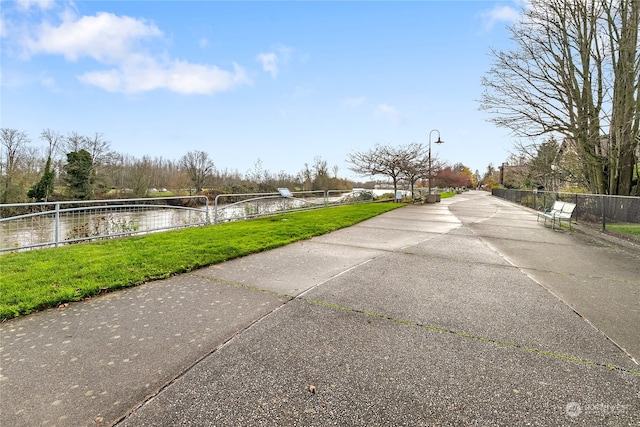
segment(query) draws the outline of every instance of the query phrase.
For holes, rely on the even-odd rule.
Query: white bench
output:
[[[537,221],[539,221],[540,217],[544,217],[544,222],[545,226],[548,218],[551,222],[552,229],[554,229],[556,222],[560,227],[563,221],[569,222],[570,231],[572,228],[572,220],[573,213],[577,205],[573,203],[559,201],[555,201],[551,209],[538,213]]]

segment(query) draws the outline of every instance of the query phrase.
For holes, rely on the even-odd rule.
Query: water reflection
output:
[[[17,219],[9,218],[0,219],[0,253],[4,251],[43,247],[103,238],[111,238],[223,222],[248,219],[279,212],[316,208],[334,204],[342,204],[357,192],[337,192],[330,197],[325,196],[300,198],[258,198],[219,206],[199,207],[139,205],[98,206],[61,210],[57,221],[55,210],[25,215]],[[50,210],[53,204],[48,204]]]

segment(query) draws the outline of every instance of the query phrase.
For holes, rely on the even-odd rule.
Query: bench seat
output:
[[[556,224],[560,226],[562,225],[562,221],[565,221],[569,223],[569,229],[572,229],[572,220],[573,213],[577,205],[573,203],[559,201],[555,201],[553,205],[550,209],[543,212],[539,212],[537,218],[537,222],[541,217],[544,218],[544,221],[545,226],[548,218],[551,222],[552,229],[554,229]]]

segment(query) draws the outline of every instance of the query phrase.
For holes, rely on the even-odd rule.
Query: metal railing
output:
[[[279,193],[259,193],[221,194],[216,196],[212,213],[207,196],[197,196],[54,202],[14,204],[0,204],[0,252],[46,247],[56,247],[60,245],[100,239],[121,237],[188,227],[209,225],[213,213],[213,223],[248,219],[294,211],[373,201],[375,197],[370,191],[357,189],[353,190],[324,190],[292,192],[286,197]]]
[[[220,194],[215,197],[214,204],[214,224],[222,222],[245,219],[250,219],[266,215],[296,210],[311,209],[325,206],[326,196],[326,192],[321,190],[316,191],[291,192],[291,197],[285,196],[281,192],[271,193],[250,193],[228,194]]]
[[[50,246],[57,247],[61,244],[75,243],[84,241],[133,235],[209,224],[209,202],[206,196],[187,196],[179,197],[51,202],[20,204],[0,204],[0,252]]]
[[[640,197],[617,196],[561,192],[527,190],[493,189],[492,194],[497,197],[538,210],[544,210],[550,208],[556,200],[574,203],[576,207],[574,214],[576,221],[599,225],[604,231],[607,224],[640,224]]]
[[[314,209],[336,205],[373,201],[373,195],[365,190],[316,190],[314,191],[294,191],[285,196],[281,193],[252,193],[230,194],[220,194],[215,197],[213,211],[214,224],[222,222],[255,218],[263,216],[295,211]]]

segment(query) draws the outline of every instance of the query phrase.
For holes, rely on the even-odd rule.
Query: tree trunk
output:
[[[610,194],[630,196],[632,188],[634,167],[637,161],[635,157],[639,124],[640,100],[639,94],[640,88],[640,52],[638,46],[638,36],[640,20],[640,0],[621,0],[613,6],[610,2],[603,0],[606,10],[609,33],[612,64],[614,78],[609,147],[610,153],[608,190]]]

